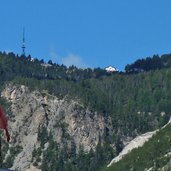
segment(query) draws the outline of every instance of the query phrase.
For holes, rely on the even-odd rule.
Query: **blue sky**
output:
[[[123,71],[125,65],[134,61],[139,58],[143,58],[155,54],[159,54],[159,55],[171,52],[171,0],[145,0],[141,1],[135,0],[1,0],[0,21],[1,21],[0,30],[0,51],[12,51],[17,54],[21,54],[22,34],[23,25],[26,31],[26,54],[47,61],[50,59],[59,64],[64,63],[65,65],[69,65],[73,64],[79,67],[99,67],[103,68],[109,65],[112,65]]]

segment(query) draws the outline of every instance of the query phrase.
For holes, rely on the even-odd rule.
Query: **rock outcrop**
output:
[[[127,144],[119,154],[120,155],[116,156],[113,160],[112,158],[112,161],[106,166],[109,167],[113,164],[121,160],[125,155],[129,153],[134,149],[140,147],[142,147],[143,146],[145,142],[149,141],[150,138],[152,138],[152,136],[156,134],[157,131],[159,131],[159,129],[158,129],[154,131],[148,132],[144,134],[142,134],[136,137]],[[165,127],[171,123],[171,118],[170,118],[167,124],[164,125],[161,129],[165,128]],[[167,154],[170,155],[170,153]]]
[[[146,141],[147,142],[156,132],[157,131],[151,131],[153,132],[149,132],[136,137],[136,138],[131,141],[130,142],[129,144],[125,146],[123,150],[119,153],[119,155],[114,158],[107,166],[108,167],[110,167],[112,164],[117,162],[121,160],[123,157],[134,149],[140,147],[142,147]]]
[[[39,147],[40,143],[38,140],[38,132],[41,127],[46,127],[48,132],[52,133],[54,141],[62,145],[61,140],[62,140],[63,130],[61,127],[61,124],[65,125],[65,129],[74,142],[78,151],[81,145],[85,151],[89,152],[91,148],[94,150],[102,136],[106,127],[110,125],[110,121],[106,123],[105,119],[96,112],[92,112],[77,101],[71,100],[65,98],[61,99],[55,96],[48,94],[45,90],[44,92],[34,91],[30,91],[25,85],[19,86],[9,85],[2,91],[1,96],[9,101],[11,104],[10,108],[11,114],[9,125],[9,129],[11,133],[11,140],[10,147],[20,146],[22,150],[15,157],[12,169],[23,170],[32,170],[37,169],[32,167],[32,153],[34,149]],[[10,155],[9,151],[6,155]],[[48,142],[46,145],[48,146]]]

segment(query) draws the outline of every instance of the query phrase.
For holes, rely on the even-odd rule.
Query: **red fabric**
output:
[[[1,106],[0,107],[0,128],[5,130],[5,134],[8,142],[10,141],[10,136],[8,130],[7,126],[8,128],[8,121]]]

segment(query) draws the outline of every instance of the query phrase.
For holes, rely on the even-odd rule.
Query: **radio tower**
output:
[[[25,28],[23,28],[23,33],[22,46],[22,55],[25,56],[25,47],[26,49],[25,44]]]

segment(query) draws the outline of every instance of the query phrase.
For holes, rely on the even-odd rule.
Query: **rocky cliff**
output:
[[[86,153],[92,149],[94,150],[97,145],[99,141],[103,141],[103,136],[105,128],[106,129],[110,130],[110,119],[105,119],[97,113],[93,112],[86,108],[78,101],[70,100],[66,97],[61,99],[55,96],[49,94],[45,91],[42,92],[38,91],[30,91],[29,88],[23,85],[12,85],[10,84],[5,87],[0,96],[4,98],[10,103],[10,108],[9,129],[11,134],[11,138],[10,147],[6,155],[4,160],[7,160],[12,153],[10,149],[15,148],[19,148],[18,152],[13,158],[12,165],[12,169],[23,170],[36,170],[41,164],[40,160],[38,166],[33,166],[33,150],[40,148],[41,143],[39,139],[39,133],[42,128],[46,128],[47,134],[51,134],[53,136],[53,140],[58,143],[62,147],[64,138],[67,143],[68,147],[71,146],[71,143],[74,143],[76,147],[76,151],[78,152],[81,146]],[[47,139],[45,143],[43,151],[47,149],[49,144]]]

